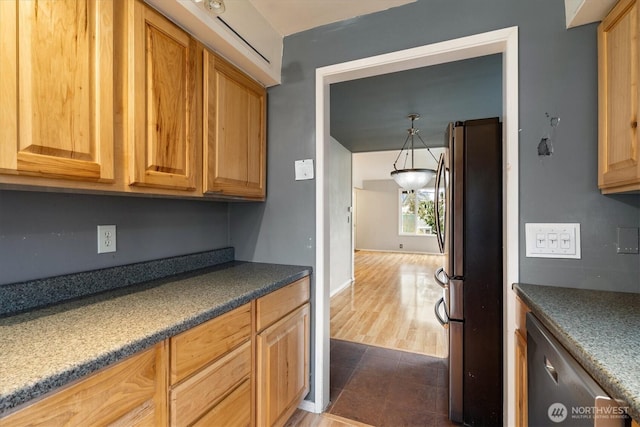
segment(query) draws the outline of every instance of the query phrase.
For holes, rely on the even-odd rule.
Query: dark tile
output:
[[[449,399],[448,388],[443,388],[439,387],[437,388],[436,403],[436,413],[448,415],[448,407]]]
[[[438,385],[438,380],[439,370],[435,367],[430,366],[428,363],[422,362],[415,362],[409,363],[401,360],[398,365],[396,375],[400,381],[411,382],[425,385],[436,386]]]
[[[346,367],[355,367],[361,359],[367,348],[365,345],[343,341],[336,341],[333,348],[330,352],[330,361],[331,367],[335,367],[339,366]]]
[[[440,387],[444,387],[444,388],[448,387],[449,383],[449,371],[446,369],[441,369],[438,371],[438,375],[437,386]]]
[[[436,412],[436,405],[437,389],[436,387],[409,382],[393,381],[389,386],[387,398],[387,403],[392,403],[407,408],[413,408],[422,407],[426,410],[432,412]]]
[[[391,377],[388,373],[367,369],[356,369],[347,384],[345,385],[344,390],[346,390],[357,393],[374,401],[377,401],[381,405],[384,401],[388,392],[388,388]]]
[[[373,370],[377,372],[382,373],[389,375],[394,375],[397,373],[398,363],[399,358],[389,358],[381,356],[373,353],[371,354],[367,351],[363,356],[361,360],[357,366],[357,369],[366,370]]]
[[[327,405],[327,410],[338,400],[343,390],[341,389],[330,387],[330,402],[328,406]]]
[[[428,411],[421,407],[407,408],[396,405],[388,401],[385,406],[380,420],[377,426],[382,427],[435,427],[438,421],[437,414]]]
[[[365,356],[369,356],[382,357],[398,361],[402,356],[403,351],[394,350],[381,347],[372,346],[368,346]]]
[[[419,427],[456,426],[448,421],[448,373],[446,359],[331,339],[331,377],[330,402],[327,412],[349,419],[380,427]]]
[[[355,369],[356,368],[351,367],[337,366],[332,366],[330,369],[330,388],[343,389],[351,377]]]
[[[380,417],[382,413],[383,406],[379,401],[375,400],[356,392],[344,390],[340,395],[337,401],[332,406],[329,411],[332,414],[340,416],[348,419],[357,421],[375,426],[379,424]]]

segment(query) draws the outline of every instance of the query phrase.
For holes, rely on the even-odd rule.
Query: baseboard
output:
[[[416,254],[425,255],[442,255],[444,254],[434,252],[416,251],[412,251],[396,249],[392,250],[371,249],[361,248],[356,248],[355,251],[371,252],[390,253]]]
[[[315,413],[321,413],[322,411],[317,410],[315,402],[309,401],[307,400],[303,400],[298,407],[300,409],[308,412]]]
[[[330,298],[339,293],[350,286],[354,279],[349,279],[337,288],[330,293]]]

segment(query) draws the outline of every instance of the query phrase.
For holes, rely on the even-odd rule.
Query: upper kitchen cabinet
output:
[[[152,187],[195,192],[199,187],[201,165],[198,161],[201,144],[201,134],[197,124],[200,85],[198,83],[200,58],[197,43],[192,37],[167,19],[140,1],[127,2],[127,48],[130,52],[126,55],[127,67],[128,95],[126,99],[127,118],[125,128],[125,135],[129,168],[129,184],[133,186]]]
[[[205,50],[204,55],[203,97],[204,171],[203,190],[205,194],[213,194],[257,200],[265,200],[266,164],[266,92],[264,88],[224,60]]]
[[[598,27],[599,78],[599,187],[603,193],[614,193],[640,190],[640,168],[638,132],[638,106],[640,102],[640,92],[638,86],[638,75],[640,64],[638,37],[639,18],[637,0],[620,0]]]
[[[114,53],[113,22],[114,6],[111,0],[41,0],[37,1],[7,0],[0,3],[0,173],[16,176],[24,175],[95,182],[104,181],[109,182],[114,179],[113,57]],[[12,182],[29,183],[29,178],[18,178]]]

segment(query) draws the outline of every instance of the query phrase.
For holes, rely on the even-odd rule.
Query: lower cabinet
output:
[[[516,427],[527,427],[528,423],[527,364],[527,343],[526,318],[526,313],[531,310],[524,304],[520,298],[516,297],[516,307],[515,358],[516,408]]]
[[[257,426],[282,426],[290,417],[309,390],[309,304],[307,303],[280,321],[257,335]]]
[[[201,324],[169,339],[171,359],[170,365],[169,414],[170,426],[214,425],[235,426],[251,426],[251,390],[252,356],[251,335],[252,329],[251,304],[249,303]]]
[[[307,277],[256,300],[256,425],[260,427],[265,426],[281,426],[285,424],[309,390],[310,307],[309,300],[309,278]]]
[[[150,348],[61,389],[0,419],[0,427],[45,426],[88,426],[99,425],[122,426],[199,426],[250,427],[283,426],[309,391],[310,329],[309,278],[305,277],[291,284],[161,342]]]
[[[166,357],[167,353],[162,342],[153,347],[135,355],[69,386],[15,412],[0,420],[0,427],[33,425],[50,426],[62,425],[82,427],[96,425],[131,426],[159,426],[166,425]]]

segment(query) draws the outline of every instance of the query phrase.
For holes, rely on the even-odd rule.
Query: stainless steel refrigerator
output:
[[[503,423],[503,304],[502,279],[503,275],[502,200],[502,137],[501,124],[497,118],[451,123],[446,129],[447,148],[441,157],[436,177],[436,213],[436,232],[444,259],[444,266],[436,272],[436,279],[443,288],[443,296],[436,305],[435,312],[440,322],[448,328],[449,340],[449,419],[472,426],[497,426]]]

